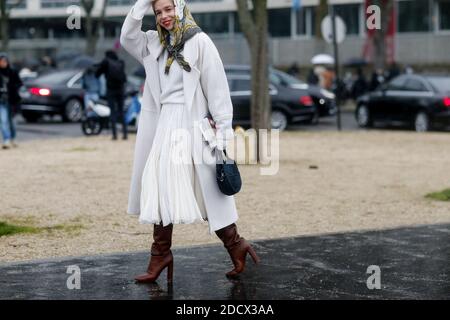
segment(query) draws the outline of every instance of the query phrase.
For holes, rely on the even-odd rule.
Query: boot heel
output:
[[[172,282],[173,280],[173,261],[171,261],[168,266],[167,275],[167,280],[168,282]]]
[[[259,257],[257,256],[255,251],[254,250],[251,246],[249,246],[248,251],[248,252],[250,255],[252,259],[255,264],[258,264],[260,261]]]

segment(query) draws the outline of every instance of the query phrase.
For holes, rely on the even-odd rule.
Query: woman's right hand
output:
[[[144,15],[147,13],[151,6],[151,0],[137,0],[133,8],[133,17],[139,20],[143,19]]]

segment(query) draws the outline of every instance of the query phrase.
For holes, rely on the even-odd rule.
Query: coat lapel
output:
[[[191,110],[194,96],[200,77],[200,72],[196,64],[198,59],[197,40],[195,35],[194,37],[187,41],[182,52],[185,59],[191,67],[191,72],[183,71],[183,87],[185,100],[185,104],[188,110]],[[147,46],[150,54],[144,58],[144,66],[147,75],[156,75],[157,79],[152,79],[148,82],[153,97],[154,97],[158,110],[160,109],[160,98],[161,90],[159,80],[159,71],[157,58],[161,55],[163,48],[159,42],[159,38],[155,38],[154,40],[149,42]],[[177,63],[175,60],[173,63]]]

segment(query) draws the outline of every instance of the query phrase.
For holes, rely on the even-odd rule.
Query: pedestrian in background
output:
[[[100,95],[100,81],[96,76],[95,71],[95,66],[91,66],[86,69],[86,70],[83,75],[82,80],[82,86],[85,92],[84,97],[84,103],[85,109],[88,105],[89,101],[93,101],[95,102],[99,99]]]
[[[362,70],[361,68],[358,68],[355,81],[354,82],[351,90],[352,94],[352,98],[355,99],[355,100],[366,92],[368,88],[368,85]]]
[[[383,69],[379,68],[377,68],[372,74],[372,75],[369,87],[369,91],[373,91],[377,89],[381,84],[385,82],[384,73]]]
[[[22,82],[17,71],[10,66],[7,54],[3,53],[0,53],[0,123],[3,139],[3,148],[8,150],[11,146],[16,147],[18,146],[15,142],[16,134],[16,130],[14,121],[14,117],[20,102],[19,90],[22,85]]]
[[[124,99],[126,79],[125,68],[124,62],[118,58],[117,54],[111,50],[105,51],[105,57],[100,64],[96,72],[96,76],[97,78],[104,74],[106,79],[107,92],[106,93],[108,104],[111,110],[112,139],[117,141],[117,131],[116,127],[117,119],[122,123],[123,139],[126,140],[128,135],[124,112]]]
[[[287,71],[287,73],[293,76],[298,78],[300,75],[300,69],[297,63],[298,62],[294,62]]]

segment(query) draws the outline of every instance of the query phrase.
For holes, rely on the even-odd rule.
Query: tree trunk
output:
[[[81,4],[83,5],[84,10],[86,14],[85,20],[86,26],[86,46],[85,51],[87,55],[94,56],[96,52],[97,45],[99,37],[99,31],[103,28],[103,24],[108,3],[109,0],[103,0],[102,8],[100,16],[96,19],[92,16],[92,12],[94,7],[95,1],[93,0],[81,0]],[[94,21],[97,20],[97,24],[94,30]]]
[[[7,51],[9,47],[9,38],[10,40],[9,31],[9,25],[10,9],[21,4],[25,0],[18,0],[15,2],[10,4],[9,9],[7,5],[7,0],[0,0],[0,17],[1,39],[2,43],[1,47],[2,51]]]
[[[375,30],[373,38],[374,52],[374,64],[375,68],[385,69],[386,65],[386,59],[387,61],[386,52],[386,36],[391,20],[391,11],[393,10],[394,2],[393,0],[372,0],[371,4],[379,6],[381,10],[381,29]]]
[[[1,47],[4,52],[8,51],[9,43],[9,25],[8,21],[9,19],[9,15],[7,14],[3,14],[3,12],[2,11],[1,20],[1,26],[0,24],[1,31],[1,35],[2,45]]]
[[[94,5],[94,0],[81,0],[81,3],[85,12],[85,26],[86,42],[85,53],[88,55],[92,55],[92,52],[95,52],[95,49],[93,47],[93,23],[92,12]]]
[[[270,129],[270,119],[271,105],[269,92],[268,75],[268,28],[267,5],[267,0],[252,0],[252,13],[248,5],[247,0],[236,0],[238,8],[238,15],[240,26],[247,40],[250,49],[251,59],[251,87],[252,91],[251,104],[251,122],[252,128],[256,130],[257,161],[260,161],[260,145],[259,129]]]
[[[88,55],[93,56],[95,53],[95,41],[93,33],[93,20],[91,14],[86,14],[85,20],[86,30],[85,29],[86,35],[86,44],[85,53]]]
[[[319,5],[315,7],[315,34],[316,38],[321,39],[322,39],[321,24],[323,19],[327,16],[328,12],[328,0],[320,0]]]

